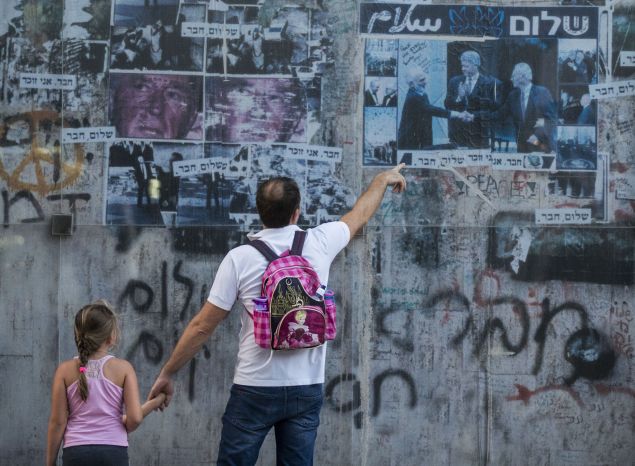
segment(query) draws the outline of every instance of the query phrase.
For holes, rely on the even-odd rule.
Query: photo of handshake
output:
[[[475,118],[473,114],[466,111],[459,112],[453,111],[451,117],[453,118],[457,118],[464,122],[472,122]]]

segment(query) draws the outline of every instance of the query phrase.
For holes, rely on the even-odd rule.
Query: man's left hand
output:
[[[158,396],[162,393],[166,395],[165,400],[161,404],[158,409],[162,411],[167,408],[173,396],[174,392],[174,385],[171,377],[160,373],[150,391],[146,400],[150,400]]]

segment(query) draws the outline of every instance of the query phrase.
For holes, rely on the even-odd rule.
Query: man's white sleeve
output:
[[[332,261],[335,257],[350,241],[350,231],[347,224],[341,221],[331,222],[325,223],[313,229],[313,230],[326,252],[329,261]]]
[[[230,311],[237,297],[238,289],[238,279],[233,260],[228,253],[221,263],[218,269],[208,297],[208,301],[223,310]]]

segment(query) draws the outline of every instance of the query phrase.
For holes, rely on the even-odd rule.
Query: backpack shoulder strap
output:
[[[270,263],[280,257],[272,251],[263,241],[259,240],[254,240],[247,243],[257,249]]]
[[[303,230],[299,230],[294,233],[294,238],[291,249],[289,254],[294,255],[301,256],[307,232]]]

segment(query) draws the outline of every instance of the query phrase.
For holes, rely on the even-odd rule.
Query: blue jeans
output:
[[[323,401],[323,384],[283,387],[257,387],[234,384],[231,389],[231,395],[222,419],[223,425],[217,465],[222,466],[240,466],[255,465],[260,448],[271,427],[275,428],[277,466],[311,466],[313,462],[313,452],[319,424],[319,416]]]

